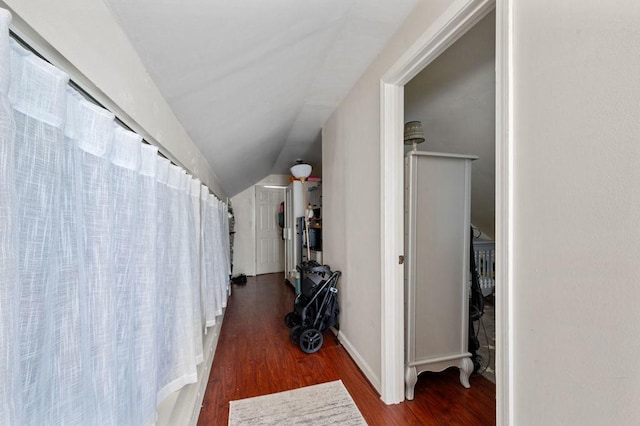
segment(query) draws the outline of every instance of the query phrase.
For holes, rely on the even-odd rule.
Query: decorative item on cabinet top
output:
[[[417,149],[417,144],[425,142],[425,137],[423,127],[421,121],[410,121],[404,124],[404,145],[413,145],[413,150],[416,151]]]

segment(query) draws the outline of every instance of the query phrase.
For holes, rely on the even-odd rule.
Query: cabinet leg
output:
[[[407,367],[405,370],[405,395],[407,400],[414,400],[414,388],[417,381],[417,373],[415,367]]]
[[[470,358],[467,357],[460,359],[459,369],[460,371],[460,383],[466,388],[470,388],[469,377],[473,371],[474,367],[473,363]]]

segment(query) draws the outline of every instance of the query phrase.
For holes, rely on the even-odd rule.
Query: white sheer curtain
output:
[[[197,380],[197,364],[203,361],[202,328],[213,324],[225,305],[229,273],[224,204],[216,200],[199,180],[190,178],[183,169],[158,156],[156,148],[143,144],[139,136],[116,125],[112,114],[89,102],[68,86],[68,76],[8,39],[9,14],[0,8],[0,425],[144,425],[156,422],[156,405],[170,393]]]
[[[214,228],[215,230],[211,195],[206,188],[202,185],[201,196],[202,234],[203,258],[201,282],[203,291],[205,319],[207,327],[215,325],[217,312],[216,303],[217,297],[215,285],[217,281],[215,268],[216,264],[215,253]]]
[[[201,183],[199,179],[193,178],[189,180],[188,196],[190,197],[188,201],[190,210],[190,227],[189,248],[191,252],[192,261],[190,262],[191,268],[192,280],[191,284],[192,290],[193,325],[194,341],[196,352],[196,361],[199,365],[204,359],[203,344],[203,338],[202,333],[204,328],[204,324],[202,312],[202,300],[200,284],[201,243],[200,238],[201,229],[200,214],[200,189]]]
[[[193,324],[191,305],[192,298],[190,290],[190,266],[186,264],[188,253],[183,250],[185,234],[188,230],[185,214],[186,209],[183,194],[183,170],[174,165],[168,165],[165,203],[167,210],[164,232],[166,261],[158,266],[163,272],[158,275],[159,282],[162,287],[164,313],[161,328],[159,332],[161,359],[159,374],[159,401],[186,384],[196,380],[195,353],[191,328]]]
[[[9,90],[11,81],[10,64],[10,53],[9,40],[6,36],[11,17],[6,10],[0,9],[0,64],[5,64],[0,66],[0,424],[18,424],[21,418],[22,408],[22,377],[20,367],[20,355],[21,351],[19,325],[20,287],[18,279],[18,257],[14,247],[17,237],[16,199],[14,166],[15,150],[15,124],[9,100]]]
[[[220,224],[222,233],[220,238],[219,249],[223,256],[223,263],[222,267],[223,271],[221,279],[221,285],[223,289],[223,298],[222,305],[225,309],[227,305],[227,297],[229,289],[229,280],[228,278],[231,274],[231,263],[229,223],[229,216],[228,207],[226,203],[219,201],[219,205],[221,212],[221,219]]]
[[[54,378],[54,360],[62,358],[64,352],[74,353],[75,342],[62,340],[75,327],[73,318],[66,316],[73,308],[55,303],[65,289],[56,285],[65,278],[63,268],[71,261],[65,256],[58,237],[61,233],[61,174],[64,146],[64,126],[66,114],[66,98],[67,76],[13,44],[11,51],[11,82],[9,97],[13,109],[12,114],[15,121],[14,170],[16,237],[13,249],[17,255],[18,291],[12,303],[18,304],[18,316],[9,320],[18,323],[19,333],[14,343],[19,345],[22,407],[20,420],[27,424],[45,424],[57,416],[56,409],[77,419],[77,411],[70,407],[75,401],[67,399],[67,390],[75,386],[78,372],[74,367],[67,368]],[[54,407],[48,400],[53,397],[59,398],[61,404]]]
[[[220,227],[219,223],[220,217],[220,211],[217,200],[212,195],[208,195],[208,200],[209,202],[208,207],[210,211],[212,227],[212,248],[211,250],[213,254],[213,281],[211,284],[213,287],[214,313],[217,316],[221,314],[222,310],[222,296],[223,298],[220,281],[223,265],[223,255],[216,249],[220,240]]]
[[[227,205],[213,197],[203,185],[200,196],[202,229],[201,233],[203,252],[201,270],[201,290],[204,315],[207,327],[214,325],[216,321],[216,317],[220,315],[227,302],[230,271],[230,255],[228,247],[229,241]]]
[[[227,282],[226,277],[229,276],[228,253],[223,246],[226,240],[225,233],[228,234],[225,230],[224,220],[228,218],[225,204],[215,199],[213,201],[215,231],[214,238],[217,243],[217,247],[215,248],[215,252],[218,258],[216,290],[217,289],[218,300],[216,304],[217,309],[216,314],[221,316],[223,307],[226,307],[227,299]]]
[[[159,206],[157,196],[157,179],[158,159],[157,148],[147,145],[141,145],[141,157],[139,183],[140,193],[138,208],[139,217],[135,248],[137,260],[133,302],[136,307],[134,314],[134,329],[136,333],[133,351],[133,381],[132,398],[139,406],[132,416],[131,424],[147,424],[156,417],[158,378],[158,362],[159,354],[157,341],[159,332],[157,319],[160,312],[158,308],[158,285],[156,264],[157,256],[158,237],[163,231],[158,225]]]
[[[101,109],[83,100],[78,109],[78,150],[76,160],[78,179],[77,196],[79,200],[80,226],[81,238],[83,245],[80,249],[83,254],[81,262],[85,279],[82,288],[84,292],[80,299],[86,312],[83,324],[86,328],[86,335],[83,345],[89,349],[86,358],[87,363],[84,371],[91,386],[87,390],[93,399],[91,406],[97,424],[117,424],[119,419],[117,398],[118,386],[118,352],[117,341],[120,322],[116,314],[116,265],[112,258],[111,250],[116,245],[113,236],[115,227],[111,220],[115,196],[111,183],[109,155],[113,143],[114,129],[113,116]]]
[[[115,132],[111,162],[111,182],[113,194],[112,211],[113,227],[112,236],[116,301],[115,308],[117,315],[116,341],[117,347],[117,394],[127,394],[131,392],[130,388],[133,384],[130,379],[134,373],[134,342],[137,334],[134,328],[134,315],[138,308],[135,304],[135,288],[138,284],[139,275],[137,254],[139,249],[136,242],[139,237],[138,226],[140,222],[140,213],[139,205],[141,201],[140,174],[141,137],[135,134],[118,128]],[[131,406],[132,398],[119,399],[118,411],[119,415],[118,424],[125,424],[132,416],[135,408]]]

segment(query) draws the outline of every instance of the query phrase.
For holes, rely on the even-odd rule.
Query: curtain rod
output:
[[[17,34],[13,30],[9,29],[9,34],[18,44],[32,53],[42,60],[54,66],[53,64],[36,49]],[[106,110],[110,110],[107,108],[92,95],[78,84],[70,77],[68,83],[70,87],[82,95],[85,99]],[[117,116],[110,111],[114,116],[114,120],[117,124],[130,131],[135,133],[132,128]],[[178,166],[159,150],[157,151],[158,155],[170,161],[174,165]],[[153,145],[145,139],[142,137],[142,142],[148,145]]]
[[[68,82],[69,86],[80,94],[87,100],[104,109],[110,112],[114,115],[114,120],[117,124],[130,131],[137,134],[132,128],[106,107],[91,94],[77,83],[69,76],[69,80]],[[13,30],[9,29],[9,35],[21,46],[35,55],[42,60],[55,67],[52,63],[35,48],[21,37]],[[185,168],[177,164],[158,149],[157,154],[161,157],[170,161],[171,164],[180,167],[184,170],[187,170]],[[205,185],[209,193],[213,195],[218,201],[223,201],[206,185]],[[142,142],[148,145],[153,145],[143,137]]]
[[[97,99],[69,76],[68,85],[87,100],[104,109],[112,113],[117,124],[130,131],[137,134],[129,125],[106,107]],[[42,60],[57,68],[56,66],[29,43],[21,37],[13,30],[9,28],[9,34],[19,45],[32,53]],[[180,167],[184,170],[187,170],[185,168],[177,164],[166,155],[158,149],[157,154],[164,159],[169,160],[171,164]],[[209,193],[220,201],[224,201],[219,197],[205,184]],[[148,145],[154,145],[142,137],[142,142]]]

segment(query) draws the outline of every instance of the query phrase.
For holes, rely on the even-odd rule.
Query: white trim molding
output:
[[[513,157],[514,150],[513,131],[513,71],[512,22],[513,0],[496,0],[496,166],[496,262],[496,406],[496,415],[497,425],[513,425],[514,421],[513,328],[514,323],[513,310],[513,286],[512,265],[514,196]]]
[[[382,399],[387,405],[404,401],[404,266],[399,264],[399,256],[404,255],[404,223],[403,166],[404,86],[433,60],[494,8],[496,0],[456,0],[390,68],[381,78],[381,183],[381,254],[382,300],[381,361],[382,365],[381,386]],[[503,173],[500,168],[496,173]]]
[[[404,327],[404,265],[400,263],[399,256],[404,256],[404,232],[403,147],[404,93],[403,86],[387,84],[382,80],[381,85],[381,203],[381,275],[382,279],[381,352],[381,399],[387,404],[395,404],[404,401],[404,348],[405,344]]]

